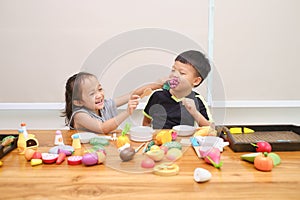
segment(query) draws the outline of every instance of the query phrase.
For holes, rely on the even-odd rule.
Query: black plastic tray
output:
[[[255,143],[259,141],[265,141],[270,143],[272,147],[272,151],[300,151],[300,127],[293,125],[231,125],[229,126],[223,126],[222,130],[221,135],[225,140],[229,141],[230,147],[233,151],[238,152],[255,152],[255,147],[250,143]],[[249,128],[255,131],[254,133],[240,134],[234,134],[230,133],[229,129],[233,127],[244,127]]]
[[[0,134],[0,159],[2,158],[14,149],[18,147],[17,146],[18,134]],[[1,145],[2,139],[6,137],[7,136],[13,136],[15,137],[13,141],[10,145],[6,146],[3,146]]]

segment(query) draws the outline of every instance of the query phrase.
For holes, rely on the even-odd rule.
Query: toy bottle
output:
[[[19,129],[18,132],[19,133],[18,138],[17,145],[19,153],[19,154],[23,154],[25,153],[26,145],[26,141],[24,137],[24,131],[23,129]]]
[[[81,148],[81,144],[80,139],[78,134],[74,134],[72,137],[73,141],[72,142],[72,147],[75,149],[80,149]]]
[[[28,138],[28,134],[27,130],[26,125],[23,121],[21,124],[21,128],[23,131],[24,138],[27,139]]]
[[[54,144],[57,145],[64,145],[62,134],[60,130],[57,130],[56,132]]]

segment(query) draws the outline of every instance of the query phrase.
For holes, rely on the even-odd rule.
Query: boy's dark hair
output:
[[[197,85],[195,87],[199,86],[202,82],[208,75],[211,70],[211,67],[209,61],[205,56],[204,54],[198,51],[194,50],[189,50],[178,55],[175,60],[185,64],[189,64],[193,66],[196,70],[198,73],[198,74],[202,79],[202,81]]]

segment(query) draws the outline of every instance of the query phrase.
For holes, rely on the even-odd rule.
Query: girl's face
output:
[[[179,79],[179,84],[174,88],[172,89],[175,91],[190,90],[194,87],[200,82],[201,82],[201,77],[199,77],[196,75],[197,73],[193,66],[192,66],[189,64],[185,64],[178,61],[175,61],[174,65],[173,65],[171,73],[169,77],[170,79],[175,78],[175,77]]]
[[[81,85],[82,92],[82,96],[81,100],[78,101],[79,105],[79,106],[83,106],[90,110],[95,112],[96,114],[98,110],[103,109],[104,105],[104,92],[102,86],[100,85],[98,80],[94,77],[89,77],[84,80]]]

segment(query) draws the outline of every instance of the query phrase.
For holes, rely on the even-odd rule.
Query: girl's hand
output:
[[[129,100],[128,103],[127,112],[131,115],[135,109],[136,109],[138,104],[139,104],[139,99],[140,99],[138,95],[132,95]]]

